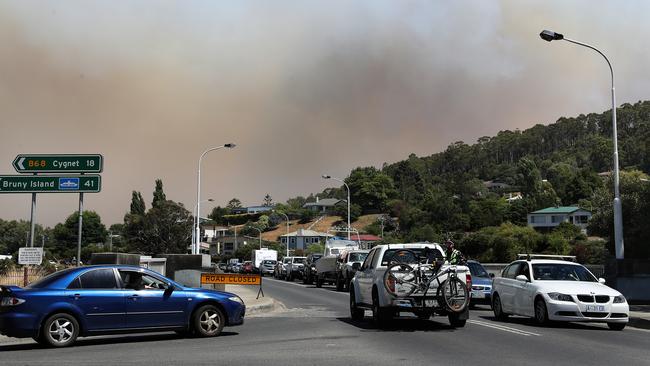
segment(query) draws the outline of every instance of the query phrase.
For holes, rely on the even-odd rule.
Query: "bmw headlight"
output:
[[[562,301],[573,302],[573,300],[571,296],[570,295],[553,292],[554,293],[548,293],[548,296],[553,300],[558,301]]]
[[[234,302],[236,302],[242,305],[244,305],[244,303],[242,299],[238,296],[231,296],[233,297],[229,297],[228,299]]]
[[[626,301],[625,297],[623,295],[619,295],[614,297],[613,303],[625,303]]]

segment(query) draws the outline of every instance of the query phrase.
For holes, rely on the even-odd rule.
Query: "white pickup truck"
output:
[[[365,310],[371,310],[375,324],[381,327],[401,312],[410,312],[422,319],[427,319],[435,314],[447,316],[452,327],[463,327],[469,316],[468,305],[461,312],[451,311],[440,298],[437,286],[447,278],[446,274],[431,282],[425,296],[420,290],[409,294],[389,293],[386,288],[385,281],[385,274],[394,254],[401,250],[409,250],[419,256],[424,256],[426,251],[428,257],[434,257],[442,263],[439,273],[451,268],[455,268],[458,278],[465,283],[468,289],[471,289],[471,275],[468,267],[462,265],[452,266],[444,260],[444,249],[437,243],[415,243],[413,244],[392,244],[376,246],[371,250],[366,259],[359,267],[350,284],[350,311],[352,320],[360,320],[364,318]]]

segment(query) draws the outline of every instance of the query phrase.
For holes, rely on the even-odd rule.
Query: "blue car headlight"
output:
[[[552,300],[559,301],[574,302],[572,297],[570,295],[553,292],[552,293],[548,293],[548,295]]]
[[[242,299],[238,296],[231,296],[233,297],[229,297],[228,300],[239,303],[239,304],[244,305],[244,303]]]

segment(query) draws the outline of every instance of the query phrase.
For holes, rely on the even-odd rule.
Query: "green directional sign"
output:
[[[50,176],[34,175],[0,175],[0,193],[95,193],[100,192],[101,188],[101,177],[98,175],[54,175]]]
[[[12,164],[15,170],[20,173],[100,173],[103,169],[103,157],[99,154],[20,154],[14,160]]]

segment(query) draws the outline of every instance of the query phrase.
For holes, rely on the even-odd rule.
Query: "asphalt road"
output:
[[[226,328],[222,337],[207,339],[184,339],[172,333],[101,337],[80,339],[75,347],[63,349],[43,349],[31,340],[0,345],[0,365],[14,365],[66,364],[71,365],[155,364],[266,365],[465,365],[476,364],[499,365],[650,365],[650,331],[628,328],[621,332],[611,331],[604,325],[565,324],[548,327],[539,327],[524,318],[514,318],[506,323],[495,321],[487,307],[472,311],[470,320],[464,329],[452,329],[445,318],[439,317],[426,322],[408,317],[399,319],[387,330],[374,329],[369,318],[362,322],[351,322],[348,317],[348,294],[335,292],[331,287],[317,288],[300,284],[264,279],[264,293],[284,303],[284,309],[246,320],[245,326]]]

